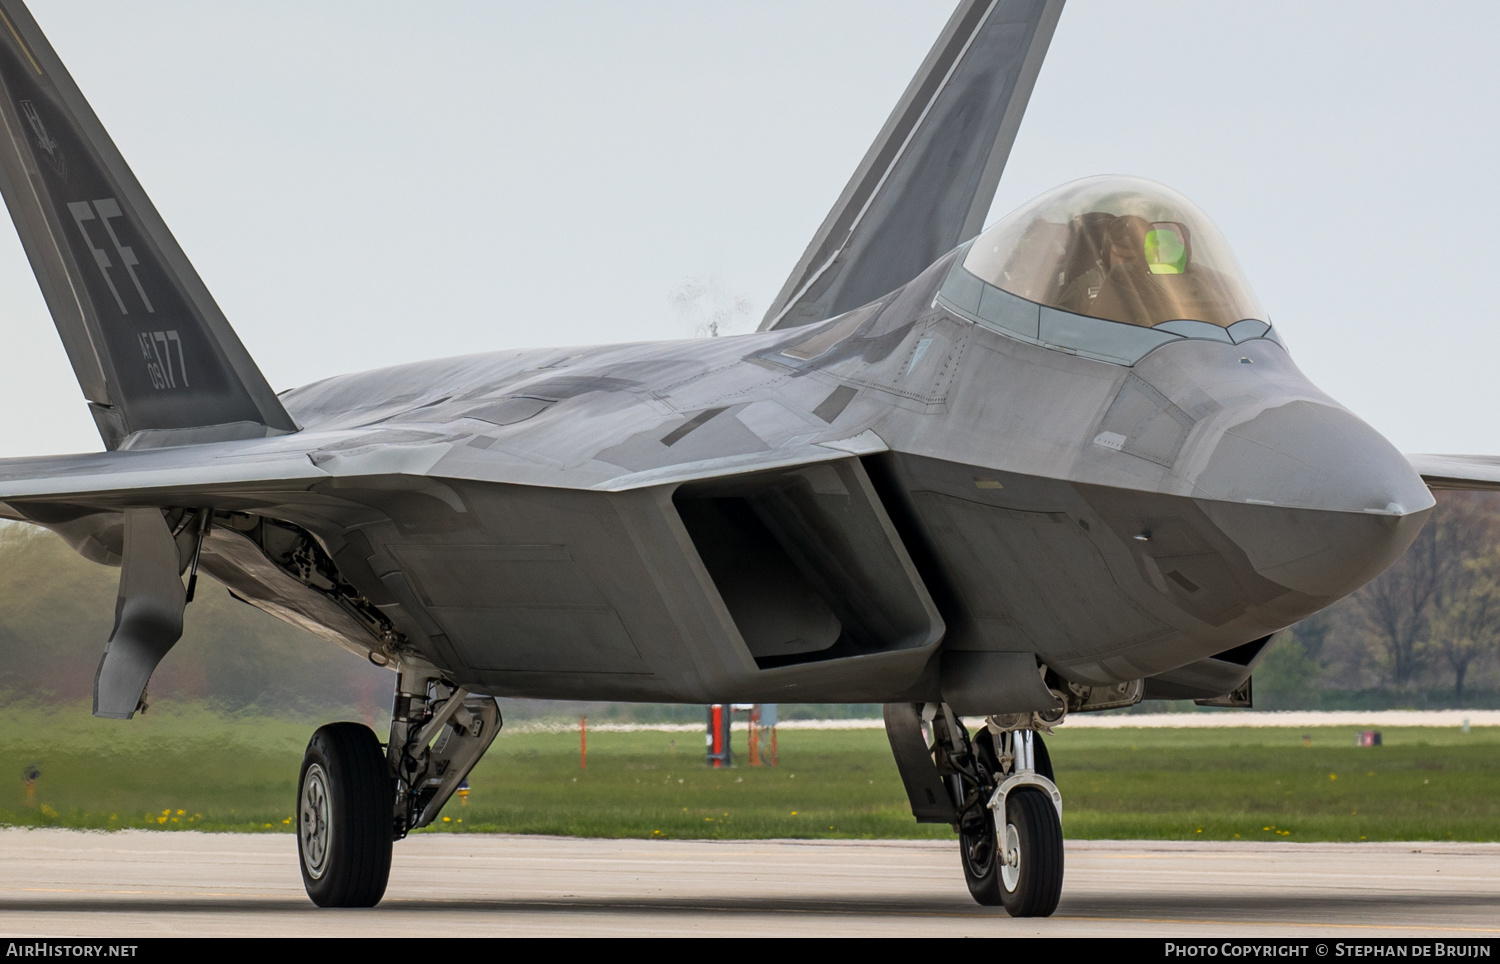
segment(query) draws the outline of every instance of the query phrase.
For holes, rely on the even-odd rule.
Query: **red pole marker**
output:
[[[586,769],[587,744],[586,729],[586,716],[580,717],[580,769]]]
[[[714,768],[731,766],[730,733],[730,720],[731,706],[727,704],[713,704],[708,707],[706,742],[706,764]]]

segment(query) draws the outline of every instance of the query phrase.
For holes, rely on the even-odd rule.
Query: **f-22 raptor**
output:
[[[365,725],[333,722],[312,735],[300,774],[296,815],[301,871],[310,898],[321,906],[374,906],[384,895],[395,841],[432,821],[502,726],[496,697],[679,702],[878,702],[916,820],[951,824],[973,898],[1023,917],[1053,913],[1063,881],[1062,800],[1042,737],[1069,715],[1165,698],[1250,706],[1250,677],[1271,635],[1360,587],[1402,554],[1434,506],[1429,487],[1500,487],[1500,464],[1482,457],[1406,457],[1300,373],[1218,229],[1190,200],[1137,177],[1096,177],[1060,186],[985,229],[983,224],[1062,8],[1060,0],[962,0],[754,334],[688,341],[494,353],[397,366],[273,392],[22,2],[0,0],[0,186],[107,452],[0,462],[0,516],[49,528],[89,560],[121,568],[115,625],[95,674],[94,713],[131,718],[154,669],[179,638],[200,570],[244,601],[396,672],[393,721],[384,743]]]

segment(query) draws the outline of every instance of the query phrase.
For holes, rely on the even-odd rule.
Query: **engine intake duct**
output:
[[[729,614],[759,668],[764,669],[934,646],[943,634],[943,623],[858,460],[851,459],[682,486],[673,496],[676,509]]]

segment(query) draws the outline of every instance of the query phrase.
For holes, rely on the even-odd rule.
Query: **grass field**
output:
[[[1049,741],[1064,796],[1064,830],[1072,838],[1355,840],[1500,840],[1500,729],[1387,729],[1380,748],[1355,748],[1349,727],[1302,731],[1278,729],[1064,729]],[[785,730],[780,736],[780,767],[704,768],[701,736],[689,732],[589,733],[588,769],[579,769],[577,734],[504,731],[473,775],[468,803],[451,802],[436,829],[622,837],[724,838],[813,837],[951,838],[951,830],[913,823],[882,730]],[[290,832],[297,770],[312,724],[251,717],[233,720],[202,710],[154,711],[129,723],[92,720],[84,708],[58,712],[11,708],[0,713],[0,823],[12,825]],[[34,764],[42,773],[28,790],[22,774]]]

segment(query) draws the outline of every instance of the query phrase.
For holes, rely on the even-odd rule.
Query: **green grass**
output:
[[[1064,796],[1064,831],[1073,838],[1352,840],[1500,840],[1500,729],[1387,729],[1381,748],[1354,748],[1352,727],[1311,730],[1311,746],[1303,746],[1301,729],[1064,730],[1049,740]],[[531,733],[505,730],[472,776],[468,802],[451,801],[436,829],[622,837],[721,838],[951,838],[949,828],[914,824],[882,731],[784,731],[780,740],[780,767],[705,769],[697,733],[589,733],[588,769],[579,769],[577,733]],[[0,824],[108,829],[132,827],[270,832],[290,831],[297,768],[313,723],[249,717],[230,719],[201,709],[159,710],[130,722],[92,720],[85,708],[54,711],[14,707],[0,712]],[[22,772],[32,763],[43,770],[28,799]]]
[[[15,706],[0,712],[0,824],[100,829],[149,828],[251,831],[291,830],[281,823],[291,815],[301,755],[313,726],[259,717],[229,718],[195,707],[177,711],[155,709],[130,721],[95,720],[84,705],[57,711]],[[24,779],[24,771],[35,764],[42,772],[29,794]]]
[[[1064,828],[1073,837],[1119,839],[1443,840],[1500,841],[1500,729],[1475,729],[1465,736],[1458,729],[1406,728],[1383,730],[1384,747],[1353,747],[1353,727],[1306,730],[1281,729],[1165,730],[1076,730],[1051,740],[1064,794]],[[1302,745],[1303,734],[1312,736],[1311,745]]]

